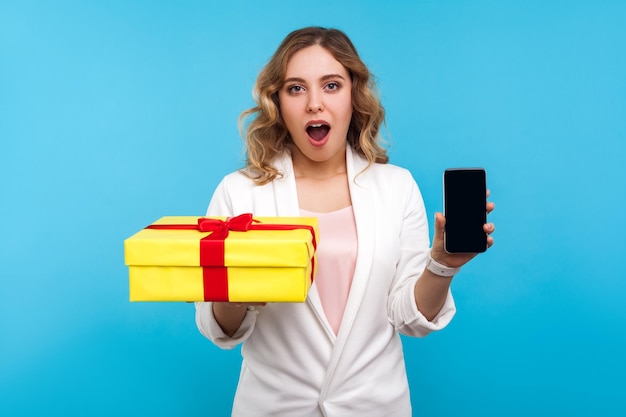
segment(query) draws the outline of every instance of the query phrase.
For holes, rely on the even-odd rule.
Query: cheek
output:
[[[347,101],[349,102],[344,105],[344,110],[342,115],[343,121],[346,126],[346,130],[349,127],[351,120],[353,116],[353,109],[351,101]]]
[[[284,98],[280,95],[280,105],[279,107],[282,118],[286,121],[295,119],[297,117],[298,109],[296,100],[292,97],[286,96]]]
[[[283,120],[283,124],[287,127],[288,127],[292,124],[293,116],[292,111],[288,104],[288,103],[281,102],[281,105],[279,109],[281,119]]]
[[[345,117],[351,118],[353,113],[353,107],[351,94],[347,94],[344,98],[343,103],[344,113]]]

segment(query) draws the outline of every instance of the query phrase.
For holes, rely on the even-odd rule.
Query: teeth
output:
[[[323,124],[319,123],[321,124],[313,124],[309,125],[309,127],[318,128],[323,126]]]

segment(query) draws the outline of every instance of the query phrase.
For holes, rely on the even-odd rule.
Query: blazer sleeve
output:
[[[249,307],[245,317],[241,325],[232,337],[225,334],[217,322],[213,313],[213,302],[195,302],[196,314],[196,325],[201,333],[219,347],[225,349],[231,349],[244,341],[249,337],[253,330],[255,325],[258,312],[254,307]],[[233,181],[233,179],[239,179],[234,176],[241,176],[241,174],[237,173],[225,177],[216,189],[210,202],[206,216],[225,217],[234,216],[234,211],[233,207],[234,203],[231,197],[233,193],[245,191],[236,186],[239,181]]]
[[[429,251],[430,244],[427,215],[421,193],[415,181],[408,171],[406,171],[407,176],[403,182],[406,187],[402,187],[405,191],[402,219],[400,227],[400,246],[401,252],[388,302],[388,317],[390,322],[400,333],[410,336],[423,337],[434,331],[442,329],[450,322],[456,311],[455,304],[450,290],[444,304],[438,314],[430,321],[418,310],[415,299],[414,288],[417,281],[424,271]]]

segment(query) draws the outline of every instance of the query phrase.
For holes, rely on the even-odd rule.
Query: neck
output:
[[[335,157],[329,160],[321,161],[314,161],[306,157],[298,151],[296,149],[292,154],[293,167],[296,178],[308,178],[316,180],[323,180],[332,178],[341,175],[345,175],[347,171],[346,162],[346,157],[345,152],[337,154]]]

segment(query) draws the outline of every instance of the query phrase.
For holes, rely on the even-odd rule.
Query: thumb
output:
[[[436,212],[435,215],[435,228],[434,239],[436,240],[443,241],[443,237],[445,229],[446,220],[444,215],[440,212]]]
[[[444,215],[439,212],[435,212],[435,220],[433,240],[431,249],[433,257],[437,257],[437,259],[441,259],[445,252],[444,249],[444,233],[446,220]]]

